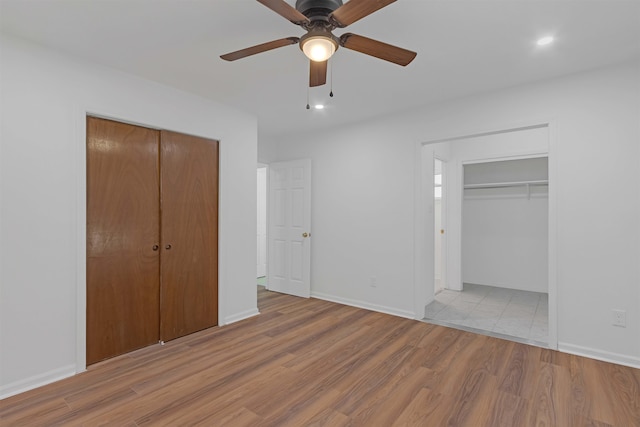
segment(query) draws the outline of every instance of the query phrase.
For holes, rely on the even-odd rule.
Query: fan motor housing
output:
[[[310,19],[319,16],[325,18],[332,12],[344,4],[341,0],[297,0],[295,7],[296,9]]]

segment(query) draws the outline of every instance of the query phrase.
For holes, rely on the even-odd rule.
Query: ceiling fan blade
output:
[[[416,57],[417,53],[385,43],[361,36],[350,33],[345,33],[340,38],[340,45],[348,49],[354,50],[365,54],[403,66],[407,65]]]
[[[223,60],[232,61],[267,51],[278,48],[293,44],[299,43],[299,38],[295,37],[289,37],[282,39],[276,40],[265,43],[240,50],[222,55],[220,56]]]
[[[388,5],[396,1],[397,0],[350,0],[331,13],[330,18],[338,27],[343,28],[363,18]]]
[[[257,0],[257,1],[280,15],[295,24],[299,25],[310,22],[308,18],[296,9],[288,4],[283,0]]]
[[[314,61],[310,61],[310,77],[309,86],[314,87],[323,85],[326,83],[327,69],[327,65],[328,61],[318,62]]]

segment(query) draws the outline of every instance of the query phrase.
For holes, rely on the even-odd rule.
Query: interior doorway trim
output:
[[[434,153],[434,221],[435,223],[437,209],[436,208],[435,182],[436,170],[435,165],[440,161],[440,205],[439,210],[440,222],[439,227],[433,227],[434,231],[434,243],[439,240],[439,246],[440,254],[439,263],[436,263],[436,256],[437,249],[434,248],[434,285],[434,295],[445,287],[447,282],[447,250],[448,228],[446,215],[447,195],[448,183],[446,177],[446,171],[448,167],[448,162],[444,158],[440,158],[438,153]],[[440,273],[439,279],[435,274],[438,268]],[[436,286],[436,280],[441,282]]]
[[[425,145],[462,140],[473,138],[546,127],[548,131],[548,179],[549,183],[548,196],[548,278],[549,316],[548,347],[552,349],[558,349],[558,312],[557,265],[557,194],[558,182],[556,145],[556,119],[544,119],[512,125],[498,126],[494,128],[452,134],[416,143],[414,161],[415,170],[414,181],[414,227],[416,238],[414,242],[415,255],[414,264],[414,289],[416,318],[422,319],[424,315],[424,305],[427,283],[433,284],[428,279],[426,269],[424,265],[428,254],[427,245],[433,245],[433,241],[427,241],[427,234],[424,220],[427,214],[427,202],[426,197],[431,193],[427,187],[432,185],[432,177],[426,177],[423,165],[422,149]],[[531,155],[544,155],[532,151]]]
[[[269,235],[269,226],[268,228],[269,220],[269,166],[267,163],[259,162],[257,164],[257,169],[265,169],[265,206],[266,210],[265,214],[266,228],[265,232],[266,234],[266,243],[265,258],[266,264],[265,268],[266,288],[268,291],[269,267],[269,247],[268,243]]]

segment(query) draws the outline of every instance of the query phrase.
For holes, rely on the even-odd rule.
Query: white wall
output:
[[[563,350],[640,366],[640,143],[640,62],[622,65],[510,89],[425,108],[311,135],[291,135],[280,139],[277,151],[280,160],[310,156],[313,162],[313,192],[312,293],[401,313],[419,315],[418,304],[424,300],[424,278],[434,270],[422,271],[420,265],[433,256],[419,240],[432,233],[421,229],[421,157],[420,143],[552,121],[550,162],[557,195],[556,222],[556,252],[550,254],[550,263],[557,267],[557,305],[559,346]],[[627,310],[628,328],[613,327],[611,311],[615,308]],[[376,275],[378,287],[370,288],[367,278]]]
[[[84,118],[87,111],[116,119],[220,140],[220,262],[219,266],[220,322],[224,324],[257,313],[255,279],[256,246],[255,242],[257,127],[255,118],[211,101],[113,70],[81,61],[11,38],[1,38],[1,143],[0,340],[0,397],[75,373],[84,367],[85,216],[85,139]]]
[[[519,188],[523,194],[518,195],[466,196],[463,203],[462,246],[462,283],[471,283],[537,292],[548,293],[548,200],[546,195],[537,195],[527,200],[526,188]]]
[[[275,139],[268,137],[264,136],[260,136],[258,147],[258,162],[263,164],[267,164],[277,159],[277,143]]]
[[[465,189],[463,199],[462,230],[462,282],[479,284],[544,293],[548,293],[548,186],[519,186],[514,187]],[[548,180],[547,157],[528,159],[468,163],[464,165],[464,184],[480,184]],[[547,127],[503,134],[499,136],[510,138],[512,144],[517,144],[523,135],[537,134],[542,151],[548,152],[548,136]]]
[[[407,297],[413,293],[413,168],[405,163],[412,158],[414,146],[397,140],[394,129],[388,130],[365,126],[321,135],[307,135],[299,139],[294,137],[280,143],[278,153],[281,160],[312,157],[311,275],[312,295],[409,317],[413,317],[413,300]],[[375,278],[376,287],[370,286],[371,278]]]

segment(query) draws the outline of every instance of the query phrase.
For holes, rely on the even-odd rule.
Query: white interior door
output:
[[[444,219],[443,210],[443,163],[440,159],[434,158],[434,276],[434,282],[435,286],[434,293],[436,294],[443,289],[443,257],[444,253],[443,248],[443,236],[444,232],[443,217]]]
[[[269,273],[268,284],[269,290],[304,297],[310,297],[310,239],[311,235],[310,224],[311,192],[311,159],[301,159],[292,161],[273,163],[269,165],[269,229],[268,238],[269,244],[268,269]]]
[[[257,256],[256,277],[262,277],[266,275],[267,243],[267,215],[266,211],[267,207],[266,198],[267,187],[266,174],[266,167],[259,167],[257,170]]]

